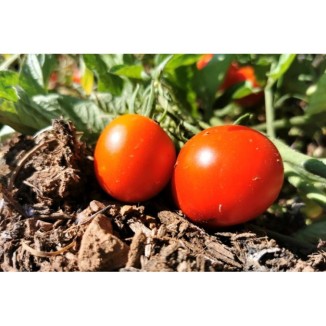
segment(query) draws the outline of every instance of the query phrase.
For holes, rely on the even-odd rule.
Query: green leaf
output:
[[[273,67],[273,65],[271,70],[268,74],[269,79],[274,82],[278,80],[282,75],[284,75],[287,70],[288,70],[296,56],[296,54],[281,54],[277,64]]]
[[[100,133],[109,122],[109,115],[105,114],[93,101],[79,99],[67,96],[59,96],[58,101],[62,109],[63,114],[73,122],[78,130],[83,132],[87,139],[91,141],[95,141]]]
[[[258,93],[262,91],[261,88],[257,88],[253,86],[252,82],[248,81],[244,81],[241,86],[238,88],[236,90],[233,94],[232,97],[234,99],[240,99],[254,93]]]
[[[193,117],[197,116],[197,103],[196,101],[197,97],[196,93],[193,88],[194,69],[189,66],[181,66],[176,69],[165,73],[162,79],[169,90],[173,95],[174,99],[178,104],[180,110],[184,110],[186,114],[190,112]],[[168,61],[168,57],[164,59]]]
[[[30,73],[33,78],[39,85],[43,87],[44,86],[43,75],[41,64],[39,60],[38,59],[37,55],[31,54],[27,56],[26,65],[29,67]]]
[[[18,90],[19,100],[15,103],[3,100],[0,103],[0,120],[13,128],[17,131],[26,134],[31,134],[52,124],[52,120],[61,116],[72,121],[75,125],[78,131],[82,131],[87,139],[91,141],[95,141],[99,134],[103,129],[109,120],[110,116],[102,111],[93,101],[75,98],[73,97],[57,94],[39,95],[31,97],[22,90]]]
[[[301,171],[295,167],[287,163],[284,163],[285,175],[288,180],[290,184],[297,188],[298,192],[322,207],[326,208],[326,193],[321,189],[317,187],[317,183],[311,182],[304,174],[300,173]],[[324,178],[323,184],[325,184],[325,180]]]
[[[31,134],[36,131],[38,130],[32,126],[28,125],[28,121],[25,119],[25,115],[24,114],[20,114],[19,110],[16,109],[16,106],[14,102],[5,100],[0,100],[0,121],[16,130],[18,132],[25,134]]]
[[[201,70],[195,70],[194,81],[194,88],[198,96],[202,102],[204,109],[210,111],[218,88],[223,80],[231,62],[233,58],[233,55],[215,55],[205,68]]]
[[[311,115],[312,115],[326,111],[326,74],[324,74],[319,80],[313,93],[310,95],[309,100],[309,104],[306,110],[306,114]]]
[[[143,66],[139,65],[118,65],[111,68],[110,72],[116,74],[114,75],[124,76],[129,78],[138,79],[144,79],[147,77],[148,79],[148,77],[145,72]]]
[[[322,222],[317,222],[312,224],[297,232],[293,235],[296,239],[298,239],[310,242],[316,244],[321,240],[325,241],[326,239],[326,221],[320,221]]]
[[[293,149],[278,139],[274,138],[270,138],[274,144],[277,148],[281,155],[284,163],[289,163],[301,176],[306,178],[314,182],[320,182],[326,184],[326,159],[315,158],[304,154],[297,151]]]
[[[0,98],[6,99],[14,102],[18,100],[18,97],[15,89],[14,86],[16,86],[18,82],[19,78],[17,73],[10,71],[0,71]]]
[[[201,55],[199,54],[175,54],[177,55],[173,55],[172,59],[166,64],[165,69],[166,70],[173,70],[181,66],[190,65],[191,65],[197,62]]]
[[[53,107],[49,107],[41,105],[33,99],[37,99],[40,95],[33,97],[30,96],[22,90],[18,90],[20,100],[14,104],[19,117],[25,126],[32,128],[36,131],[40,129],[44,128],[51,124],[51,120],[60,116],[60,112],[57,108]],[[47,95],[49,100],[55,97],[57,94],[51,94]]]
[[[312,59],[304,58],[304,59],[297,56],[286,73],[283,77],[280,86],[281,86],[280,91],[281,90],[283,94],[293,94],[301,96],[307,102],[306,96],[308,95],[307,88],[311,86],[316,84],[321,76],[323,71],[324,71],[323,67],[318,67],[318,69],[312,65]]]
[[[100,80],[99,82],[98,89],[100,92],[104,92],[108,91],[109,92],[113,95],[120,95],[123,89],[123,80],[118,76],[114,74],[107,72],[107,73],[100,76]]]
[[[98,87],[99,91],[104,92],[109,92],[115,95],[120,95],[122,91],[123,87],[123,79],[117,75],[108,72],[108,68],[106,64],[100,55],[92,54],[83,55],[84,61],[87,67],[92,70],[95,71],[99,79],[99,83]]]
[[[98,55],[106,65],[109,68],[113,67],[113,66],[122,64],[124,63],[123,58],[124,55],[122,54],[101,54],[99,55]]]
[[[130,54],[123,54],[123,63],[127,65],[133,65],[135,64],[137,60],[135,56],[136,55]]]
[[[51,123],[52,120],[61,116],[70,120],[74,123],[78,131],[82,131],[87,139],[94,141],[108,122],[108,116],[102,111],[99,108],[94,102],[63,95],[53,94],[43,96],[37,96],[32,99],[35,104],[34,109],[37,110],[37,115],[40,121],[41,115],[43,119],[42,123],[45,121],[43,128]],[[38,127],[38,129],[42,129],[42,127]]]
[[[43,75],[42,66],[41,62],[39,60],[38,56],[34,54],[29,54],[26,59],[22,67],[20,74],[20,79],[19,83],[22,88],[31,96],[42,94],[46,94],[46,88],[45,83],[46,81]]]
[[[46,88],[48,84],[50,76],[55,67],[57,62],[56,60],[56,56],[53,54],[38,54],[37,57],[39,62],[41,66],[43,77],[43,87]]]
[[[100,56],[101,55],[95,54],[84,54],[83,57],[85,63],[88,68],[95,71],[100,75],[105,73],[106,71],[107,73],[108,68],[106,64]]]

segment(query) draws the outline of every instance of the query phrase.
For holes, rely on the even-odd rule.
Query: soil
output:
[[[144,203],[135,205],[127,205],[114,200],[102,191],[96,181],[93,172],[92,149],[79,140],[79,136],[72,124],[59,120],[55,120],[51,129],[42,132],[34,137],[16,135],[0,146],[0,271],[120,271],[125,272],[148,271],[292,271],[324,271],[326,267],[326,254],[320,246],[300,242],[291,236],[291,232],[303,227],[304,221],[297,212],[291,211],[281,217],[277,217],[266,213],[250,223],[218,231],[208,231],[188,221],[184,215],[174,207],[166,193]]]

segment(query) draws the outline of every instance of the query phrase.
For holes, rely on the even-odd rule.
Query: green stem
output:
[[[135,112],[135,103],[138,92],[140,87],[139,84],[137,84],[130,101],[129,109],[129,113],[132,114],[136,113]]]
[[[289,119],[281,119],[273,121],[273,126],[274,130],[277,129],[288,128],[292,126],[302,126],[306,124],[308,122],[309,118],[310,117],[304,116],[296,116]],[[260,131],[265,131],[267,128],[267,123],[264,123],[254,126],[254,128]]]
[[[271,86],[267,86],[264,91],[265,97],[266,115],[266,119],[267,133],[269,137],[275,137],[274,120],[274,115],[273,100],[273,96]]]
[[[153,112],[155,108],[155,85],[154,87],[155,81],[153,80],[151,84],[150,91],[150,93],[148,101],[144,112],[143,115],[148,117],[151,118],[153,114]]]
[[[299,152],[291,148],[287,145],[281,141],[275,138],[271,138],[271,139],[280,152],[284,159],[285,158],[290,163],[298,165],[304,167],[304,166],[308,160],[316,160],[326,165],[326,164],[326,158],[314,158]],[[324,172],[326,168],[326,166],[322,168]]]
[[[241,116],[235,121],[232,123],[235,125],[240,125],[243,121],[251,118],[252,114],[251,113],[247,113]]]
[[[8,69],[10,65],[20,57],[20,54],[15,54],[13,55],[6,60],[6,61],[2,63],[0,67],[0,71]]]
[[[325,208],[326,208],[326,194],[321,190],[316,187],[313,183],[306,179],[300,174],[288,163],[284,162],[284,170],[285,174],[287,177],[288,181],[309,199],[315,202],[321,206]]]

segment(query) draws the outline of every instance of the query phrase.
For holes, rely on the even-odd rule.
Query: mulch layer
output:
[[[303,226],[299,217],[289,214],[281,219],[267,213],[250,223],[217,231],[207,231],[187,220],[185,216],[175,208],[165,193],[147,202],[136,205],[127,205],[112,199],[100,189],[94,176],[92,150],[79,140],[79,136],[72,124],[59,120],[55,120],[51,129],[44,131],[33,137],[17,134],[0,146],[0,271],[120,271],[124,272],[195,271],[324,271],[326,267],[326,254],[319,245],[306,245],[292,237],[286,229],[293,230]]]

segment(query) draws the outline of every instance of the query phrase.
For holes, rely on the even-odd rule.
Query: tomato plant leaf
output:
[[[22,98],[23,102],[17,107],[17,110],[24,114],[25,119],[29,119],[28,124],[39,130],[51,124],[52,120],[61,116],[70,120],[75,124],[77,130],[82,131],[88,140],[95,140],[100,132],[108,122],[108,116],[102,112],[94,102],[87,100],[80,99],[69,96],[56,94],[51,94],[47,95],[42,95],[36,96],[31,100],[28,98]],[[28,117],[27,118],[28,112],[33,112],[32,116]]]
[[[80,99],[68,96],[58,96],[58,102],[60,106],[65,117],[69,118],[76,126],[77,130],[82,131],[87,139],[90,141],[95,141],[100,133],[109,121],[109,115],[105,114],[93,101],[85,100]]]
[[[114,74],[108,71],[107,65],[100,55],[92,54],[82,55],[85,63],[88,68],[96,73],[99,79],[98,88],[99,92],[109,92],[114,95],[120,95],[123,89],[123,79],[117,75]]]
[[[289,68],[294,60],[296,56],[296,54],[281,54],[277,63],[275,66],[272,66],[271,71],[267,74],[270,80],[271,80],[274,82],[278,80],[281,76],[285,74],[285,73]]]
[[[303,229],[300,230],[293,234],[294,238],[310,242],[311,243],[317,244],[320,240],[326,240],[326,221],[320,221],[307,226]]]
[[[14,102],[18,100],[18,97],[15,89],[14,86],[17,85],[19,78],[17,73],[10,71],[0,71],[0,98],[3,98]]]
[[[24,63],[21,68],[19,84],[31,97],[38,94],[46,94],[45,79],[43,75],[42,66],[41,62],[39,60],[38,56],[34,54],[29,54],[26,58]],[[47,65],[46,71],[49,70]],[[48,72],[45,73],[48,74]]]
[[[37,58],[40,64],[42,70],[43,80],[43,87],[46,88],[48,88],[47,87],[50,77],[51,74],[56,65],[57,61],[56,60],[56,56],[53,54],[39,54],[38,53]]]
[[[312,94],[310,94],[309,100],[309,104],[306,110],[306,114],[311,115],[312,115],[326,111],[326,74],[325,74],[323,75],[322,75],[317,84]]]
[[[164,83],[168,88],[174,99],[179,105],[180,110],[184,109],[183,110],[189,113],[190,112],[193,117],[197,116],[197,112],[196,93],[193,88],[193,80],[194,72],[191,66],[180,66],[174,70],[166,71],[163,76]],[[168,61],[168,57],[164,59]],[[160,65],[164,64],[164,60]]]
[[[94,101],[81,99],[59,94],[36,95],[32,97],[21,89],[17,89],[19,99],[16,103],[5,100],[0,100],[0,120],[4,123],[10,126],[20,133],[31,134],[52,124],[52,120],[61,116],[72,121],[78,130],[84,132],[84,137],[93,142],[109,120],[109,115],[105,113],[98,107]]]
[[[97,72],[98,74],[105,73],[108,69],[108,68],[106,64],[100,56],[101,55],[93,54],[83,54],[83,59],[87,67],[92,70]]]
[[[123,54],[122,59],[123,59],[123,63],[126,65],[134,65],[136,62],[137,61],[135,55],[131,54]]]
[[[173,70],[181,66],[190,65],[191,65],[197,62],[201,55],[199,54],[176,54],[175,56],[174,54],[170,61],[166,64],[165,69],[168,70]]]
[[[43,127],[48,126],[44,122],[41,116],[41,120],[37,111],[35,107],[31,106],[29,99],[21,90],[17,90],[19,98],[20,100],[15,103],[11,101],[3,100],[0,101],[0,121],[7,125],[24,134],[31,134]]]
[[[240,99],[249,95],[252,94],[261,92],[261,88],[254,87],[251,81],[246,81],[242,83],[242,85],[238,88],[236,89],[232,96],[233,99]]]
[[[231,62],[233,58],[233,55],[229,54],[227,55],[214,55],[211,60],[204,69],[199,70],[195,70],[194,78],[193,82],[194,88],[199,98],[202,102],[205,110],[210,111],[217,91],[219,86],[223,80]]]
[[[110,72],[120,76],[123,76],[134,79],[148,79],[148,77],[146,74],[142,65],[115,65],[117,66],[113,66],[110,70]]]
[[[123,89],[123,82],[122,78],[114,74],[108,72],[106,73],[101,75],[100,78],[98,86],[98,90],[101,92],[109,92],[113,95],[117,95],[116,96],[120,95]]]
[[[17,131],[18,132],[25,134],[31,134],[36,131],[37,131],[37,128],[32,127],[34,126],[29,125],[29,115],[27,115],[20,111],[20,107],[18,106],[17,108],[17,103],[15,103],[11,101],[4,100],[0,100],[0,120],[5,124],[11,127]]]

